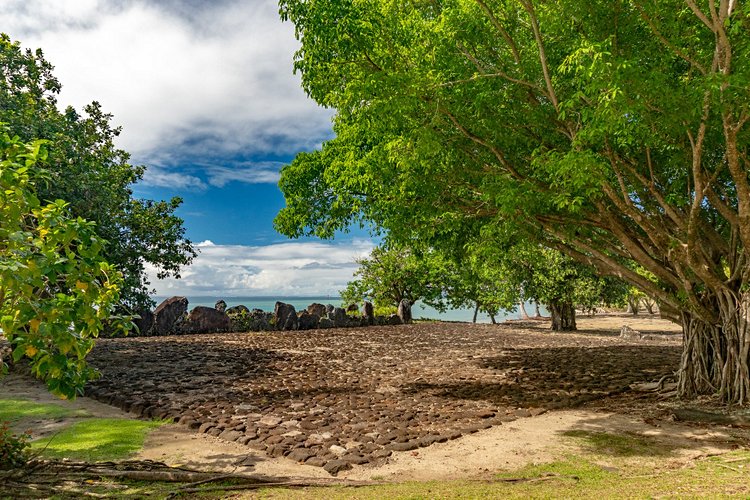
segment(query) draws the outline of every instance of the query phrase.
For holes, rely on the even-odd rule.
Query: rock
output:
[[[334,476],[338,474],[339,472],[352,469],[352,465],[346,461],[339,459],[328,461],[323,467],[328,473]]]
[[[326,308],[326,313],[329,314],[335,310],[335,308],[332,304],[328,304],[324,307]]]
[[[329,447],[329,451],[335,455],[340,457],[341,456],[346,455],[348,450],[344,447],[337,445],[333,445]]]
[[[308,330],[317,328],[320,318],[317,314],[311,314],[306,310],[302,310],[297,314],[298,328],[300,330]]]
[[[399,443],[393,443],[389,444],[387,449],[394,451],[410,451],[418,448],[419,446],[418,442],[415,440]]]
[[[215,309],[220,312],[226,312],[227,306],[227,305],[225,301],[220,299],[215,304]]]
[[[346,308],[346,312],[349,313],[354,312],[358,312],[359,309],[357,305],[355,304],[349,304]]]
[[[181,326],[181,331],[184,333],[198,334],[199,333],[206,333],[225,332],[230,330],[231,322],[229,316],[225,313],[213,308],[202,306],[196,306],[188,315],[186,320]]]
[[[326,317],[321,317],[319,320],[318,327],[322,329],[326,329],[333,328],[334,326],[334,322],[328,318]]]
[[[237,439],[243,435],[241,432],[233,430],[226,430],[217,436],[221,439],[232,442],[237,440]]]
[[[388,325],[399,325],[403,323],[401,319],[398,315],[394,314],[392,314],[387,318],[386,323]]]
[[[303,463],[315,455],[312,451],[304,448],[298,448],[293,450],[285,457],[299,463]]]
[[[336,307],[333,312],[329,313],[329,319],[333,321],[334,327],[345,327],[349,325],[349,319],[344,309],[340,307]]]
[[[186,315],[188,306],[188,300],[186,297],[174,296],[162,302],[154,311],[154,321],[152,330],[154,335],[167,335],[179,332],[179,325],[184,319]]]
[[[242,305],[239,305],[228,308],[225,312],[230,316],[232,316],[244,313],[246,314],[250,314],[249,310],[246,306]]]
[[[641,340],[642,336],[641,332],[633,329],[627,325],[623,325],[620,332],[620,337],[623,338],[636,339]]]
[[[321,317],[325,316],[328,312],[325,305],[318,303],[312,303],[307,308],[307,312]]]
[[[296,330],[298,327],[298,320],[295,308],[291,304],[287,304],[282,302],[276,302],[274,310],[274,316],[276,328],[278,330]]]
[[[138,313],[139,318],[132,320],[136,328],[132,330],[129,334],[131,336],[146,336],[150,335],[154,324],[154,314],[150,310],[146,309]]]
[[[375,450],[372,454],[372,457],[378,459],[386,458],[391,456],[392,454],[392,450],[382,448],[384,449]]]
[[[406,299],[402,299],[398,307],[398,315],[401,320],[403,324],[411,324],[412,320],[412,316],[411,305],[410,301]]]
[[[375,324],[374,307],[372,303],[366,300],[363,305],[362,312],[362,316],[365,324],[370,326]]]

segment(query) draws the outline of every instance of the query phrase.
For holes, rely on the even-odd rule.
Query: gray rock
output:
[[[307,308],[307,313],[314,314],[320,317],[326,316],[328,312],[325,305],[318,303],[312,303]]]
[[[328,461],[323,467],[328,473],[334,476],[342,471],[349,470],[352,468],[351,464],[344,460],[337,459]]]
[[[228,308],[225,312],[231,316],[243,313],[248,314],[250,313],[249,309],[246,306],[242,305],[239,305]]]
[[[375,324],[374,307],[372,303],[366,300],[363,305],[362,311],[362,315],[365,325],[371,326]]]
[[[389,325],[400,325],[403,323],[401,319],[398,315],[394,314],[391,314],[386,320],[386,324]]]
[[[287,304],[282,302],[276,302],[274,310],[274,316],[276,328],[278,330],[296,330],[298,327],[298,320],[295,308],[291,304]]]
[[[154,335],[166,335],[178,333],[179,329],[179,324],[185,319],[188,306],[188,299],[185,297],[176,296],[165,300],[154,310],[154,321],[152,330]]]
[[[344,327],[349,326],[349,319],[346,312],[343,308],[337,307],[328,315],[329,319],[333,321],[334,327]]]
[[[129,334],[131,336],[147,336],[151,334],[151,331],[154,325],[154,314],[150,310],[146,309],[147,310],[139,311],[138,318],[133,320],[133,322],[136,328],[132,330]]]
[[[306,310],[302,310],[297,314],[298,328],[300,330],[308,330],[317,328],[320,318],[317,314],[311,314]]]
[[[318,327],[322,329],[327,329],[335,327],[333,321],[326,317],[321,317],[319,320]]]
[[[346,308],[346,312],[349,313],[354,312],[358,312],[359,309],[357,305],[355,304],[349,304]]]
[[[330,314],[331,313],[335,310],[335,308],[332,304],[328,304],[324,307],[326,307],[326,313]]]
[[[411,324],[412,320],[412,316],[411,305],[410,301],[406,299],[401,299],[403,300],[399,303],[398,310],[398,315],[401,320],[403,324]]]
[[[226,312],[227,306],[226,302],[225,301],[220,299],[215,304],[215,309],[218,311],[222,312]]]
[[[189,313],[186,319],[181,326],[181,332],[191,334],[206,333],[225,332],[230,330],[231,324],[229,316],[225,313],[213,308],[202,306],[197,306]]]

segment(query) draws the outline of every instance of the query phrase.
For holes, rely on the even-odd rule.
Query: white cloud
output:
[[[281,168],[284,164],[280,162],[247,162],[226,166],[213,165],[206,168],[209,184],[218,187],[222,187],[229,182],[260,183],[278,183],[280,176],[280,172]]]
[[[195,190],[204,190],[208,187],[200,178],[187,174],[175,172],[171,172],[158,167],[153,167],[146,170],[144,177],[144,182],[150,186],[156,186],[167,187],[182,190],[188,189]]]
[[[133,153],[136,161],[164,166],[177,166],[179,159],[189,155],[210,155],[214,157],[250,152],[259,153],[292,154],[301,149],[311,149],[330,133],[330,112],[322,109],[306,97],[299,84],[299,77],[292,74],[292,56],[298,46],[291,24],[279,21],[277,0],[237,0],[218,2],[111,0],[6,0],[3,4],[3,29],[28,48],[42,47],[49,61],[56,65],[55,74],[64,86],[59,103],[80,107],[97,99],[124,129],[119,144]]]
[[[183,295],[188,296],[307,296],[336,295],[352,278],[354,272],[357,268],[356,259],[368,256],[374,247],[374,243],[367,240],[357,240],[344,244],[335,244],[315,242],[295,242],[261,246],[219,245],[207,240],[196,245],[201,251],[191,266],[185,269],[180,280],[171,279],[157,280],[154,269],[147,269],[159,296]]]

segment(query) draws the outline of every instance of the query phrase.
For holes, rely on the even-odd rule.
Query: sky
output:
[[[276,0],[3,0],[2,30],[29,49],[41,48],[63,86],[58,101],[61,107],[71,105],[78,109],[95,100],[114,116],[113,123],[123,128],[118,145],[132,154],[133,163],[148,166],[143,181],[133,187],[136,197],[165,200],[177,195],[185,201],[177,213],[185,220],[186,235],[202,251],[180,280],[157,280],[153,269],[148,268],[158,295],[289,296],[331,295],[344,288],[356,267],[354,260],[368,255],[375,243],[360,230],[338,236],[332,243],[312,239],[290,240],[274,231],[272,219],[285,202],[277,184],[280,169],[299,152],[313,150],[332,137],[331,112],[316,105],[301,89],[299,75],[293,75],[293,54],[299,47],[292,24],[280,22]]]

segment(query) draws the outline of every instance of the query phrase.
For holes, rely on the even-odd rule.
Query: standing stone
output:
[[[217,301],[215,305],[215,309],[220,312],[226,312],[227,306],[226,302],[221,299]]]
[[[229,307],[225,312],[230,316],[239,314],[244,313],[249,315],[250,311],[246,306],[242,305],[236,305],[238,306]]]
[[[188,305],[188,299],[185,297],[176,296],[165,300],[154,310],[154,323],[152,331],[154,335],[169,335],[177,332],[179,324],[186,316]]]
[[[333,328],[334,324],[332,320],[331,320],[327,317],[321,317],[318,324],[318,327],[322,329],[326,329]]]
[[[206,333],[225,332],[230,330],[231,320],[227,314],[214,308],[202,306],[197,306],[189,313],[186,320],[181,327],[182,332],[187,333]]]
[[[324,307],[326,308],[326,313],[328,314],[332,313],[335,309],[335,308],[332,304],[328,304]]]
[[[298,327],[298,320],[295,308],[291,304],[287,304],[282,302],[276,302],[274,310],[274,316],[276,328],[278,330],[296,330]]]
[[[150,334],[154,324],[154,314],[150,310],[146,309],[139,313],[139,318],[133,320],[136,329],[131,330],[129,334],[131,336],[147,336]]]
[[[375,324],[374,306],[371,302],[365,301],[363,305],[362,311],[362,315],[364,322],[364,324],[370,326]]]
[[[325,305],[318,303],[312,303],[307,308],[307,313],[314,314],[320,317],[326,316],[328,312]]]
[[[358,312],[359,309],[357,305],[355,304],[349,304],[346,308],[346,310],[348,313],[353,312]]]
[[[391,314],[386,320],[385,324],[390,325],[398,325],[402,324],[402,321],[400,317],[396,314]]]
[[[398,315],[401,320],[403,324],[411,324],[412,320],[412,316],[411,305],[410,301],[406,299],[402,299],[398,307]]]
[[[329,317],[333,322],[335,327],[339,328],[340,327],[345,327],[349,325],[349,321],[345,309],[338,307],[333,310],[333,312],[329,313]]]
[[[298,326],[298,330],[308,330],[317,328],[320,318],[317,314],[311,314],[306,310],[302,310],[297,314]]]

